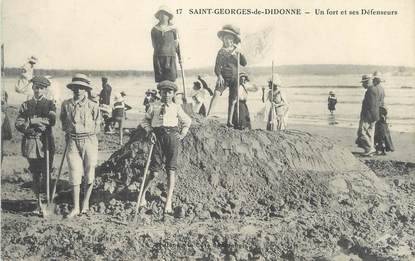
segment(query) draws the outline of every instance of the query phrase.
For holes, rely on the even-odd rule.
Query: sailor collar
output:
[[[169,25],[165,27],[163,27],[163,28],[158,25],[155,25],[154,28],[163,33],[164,33],[171,30],[176,30],[176,27],[173,25]]]

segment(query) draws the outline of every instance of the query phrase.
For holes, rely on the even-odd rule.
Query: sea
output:
[[[288,124],[331,125],[350,128],[357,128],[365,89],[360,85],[361,75],[346,74],[348,75],[280,75],[283,87],[281,89],[286,100],[289,104],[289,113]],[[391,131],[406,132],[415,132],[415,76],[399,76],[386,74],[382,84],[386,93],[385,103],[387,107],[390,127]],[[143,101],[146,90],[157,88],[153,78],[141,76],[117,77],[109,77],[109,82],[113,89],[113,94],[123,91],[127,94],[126,103],[133,107],[131,112],[137,116],[137,124],[144,111]],[[250,76],[251,84],[259,87],[257,92],[249,92],[247,103],[253,120],[263,120],[262,113],[264,106],[261,100],[261,87],[266,85],[270,77],[269,75]],[[16,77],[4,77],[2,81],[4,89],[8,92],[10,105],[17,106],[25,100],[27,96],[15,92],[14,87],[17,81]],[[71,97],[71,93],[65,86],[71,81],[70,77],[51,78],[53,90],[60,101]],[[226,90],[218,101],[216,106],[211,114],[223,119],[226,117],[228,92]],[[335,114],[331,115],[327,107],[327,100],[329,91],[333,91],[338,99]],[[190,95],[196,76],[188,76],[185,81],[186,91]],[[90,77],[95,92],[99,92],[101,88],[101,77]],[[210,88],[214,89],[216,78],[212,75],[204,75]],[[177,82],[181,92],[183,88],[182,79],[178,77]],[[209,98],[206,105],[209,106]]]

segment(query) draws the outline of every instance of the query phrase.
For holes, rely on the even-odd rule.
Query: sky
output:
[[[34,55],[39,59],[38,68],[53,69],[133,70],[151,70],[153,50],[151,44],[150,31],[157,21],[153,16],[160,5],[167,3],[172,10],[183,9],[182,14],[176,14],[173,20],[179,31],[185,68],[194,68],[214,65],[216,54],[222,44],[216,35],[222,26],[229,23],[240,27],[242,38],[260,32],[269,27],[273,28],[271,36],[266,39],[271,48],[264,58],[248,65],[269,65],[273,60],[276,65],[305,64],[359,64],[415,66],[415,1],[411,0],[384,1],[380,0],[319,0],[311,1],[289,0],[236,1],[226,0],[193,1],[187,0],[163,1],[151,0],[87,0],[2,0],[2,8],[1,39],[5,46],[5,67],[21,66],[29,56]],[[188,13],[190,8],[274,8],[278,9],[293,8],[301,9],[303,15],[196,15]],[[328,10],[353,10],[370,9],[399,11],[397,16],[352,15],[314,15],[315,9]]]

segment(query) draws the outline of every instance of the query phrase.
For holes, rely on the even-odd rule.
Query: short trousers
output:
[[[222,96],[223,91],[227,89],[229,86],[229,101],[236,99],[237,95],[237,89],[236,87],[237,83],[236,79],[225,79],[224,78],[225,82],[223,86],[216,84],[215,89],[215,91],[219,91]]]
[[[177,168],[178,149],[179,145],[179,140],[177,136],[178,132],[178,127],[159,127],[153,129],[157,139],[153,151],[150,164],[150,171],[155,172],[160,171],[164,162],[165,168],[167,170],[175,171]]]
[[[70,181],[72,185],[80,185],[82,180],[82,176],[85,175],[87,180],[88,184],[92,184],[94,180],[95,176],[95,166],[97,165],[98,153],[98,141],[96,135],[91,136],[80,139],[69,138],[68,142],[67,157],[66,155],[69,169],[69,173]]]

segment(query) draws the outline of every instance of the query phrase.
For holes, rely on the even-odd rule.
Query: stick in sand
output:
[[[138,214],[142,197],[143,195],[143,191],[146,179],[147,174],[149,167],[153,149],[155,142],[155,138],[154,135],[151,139],[151,144],[148,157],[146,163],[144,172],[143,179],[141,183],[139,195],[138,195],[136,207],[134,217],[134,222],[136,222],[138,218]]]
[[[66,142],[65,148],[63,154],[59,169],[58,175],[56,180],[55,181],[52,192],[51,198],[51,202],[53,202],[56,191],[57,186],[57,182],[59,181],[62,170],[62,169],[66,155],[68,147],[68,142]]]
[[[274,105],[273,101],[274,101],[273,97],[274,91],[273,93],[274,85],[274,61],[272,61],[272,66],[271,83],[271,106],[270,110],[271,116],[270,123],[271,131],[274,131]]]
[[[182,96],[183,104],[183,109],[184,109],[186,113],[191,114],[193,113],[192,109],[192,105],[187,103],[186,92],[185,80],[185,76],[182,61],[182,57],[181,52],[180,45],[178,42],[178,47],[177,47],[179,51],[178,52],[179,63],[181,71],[182,80],[183,90],[183,98]]]
[[[241,53],[237,52],[237,87],[236,91],[237,95],[236,99],[237,101],[236,105],[237,113],[237,126],[235,127],[239,127],[240,125],[240,119],[239,102],[239,91],[240,85],[239,68],[240,58],[240,54]],[[232,116],[233,118],[233,115]]]
[[[50,162],[49,147],[49,136],[47,131],[46,133],[46,143],[45,141],[46,149],[46,185],[47,203],[48,207],[50,203],[50,170],[49,166]]]

